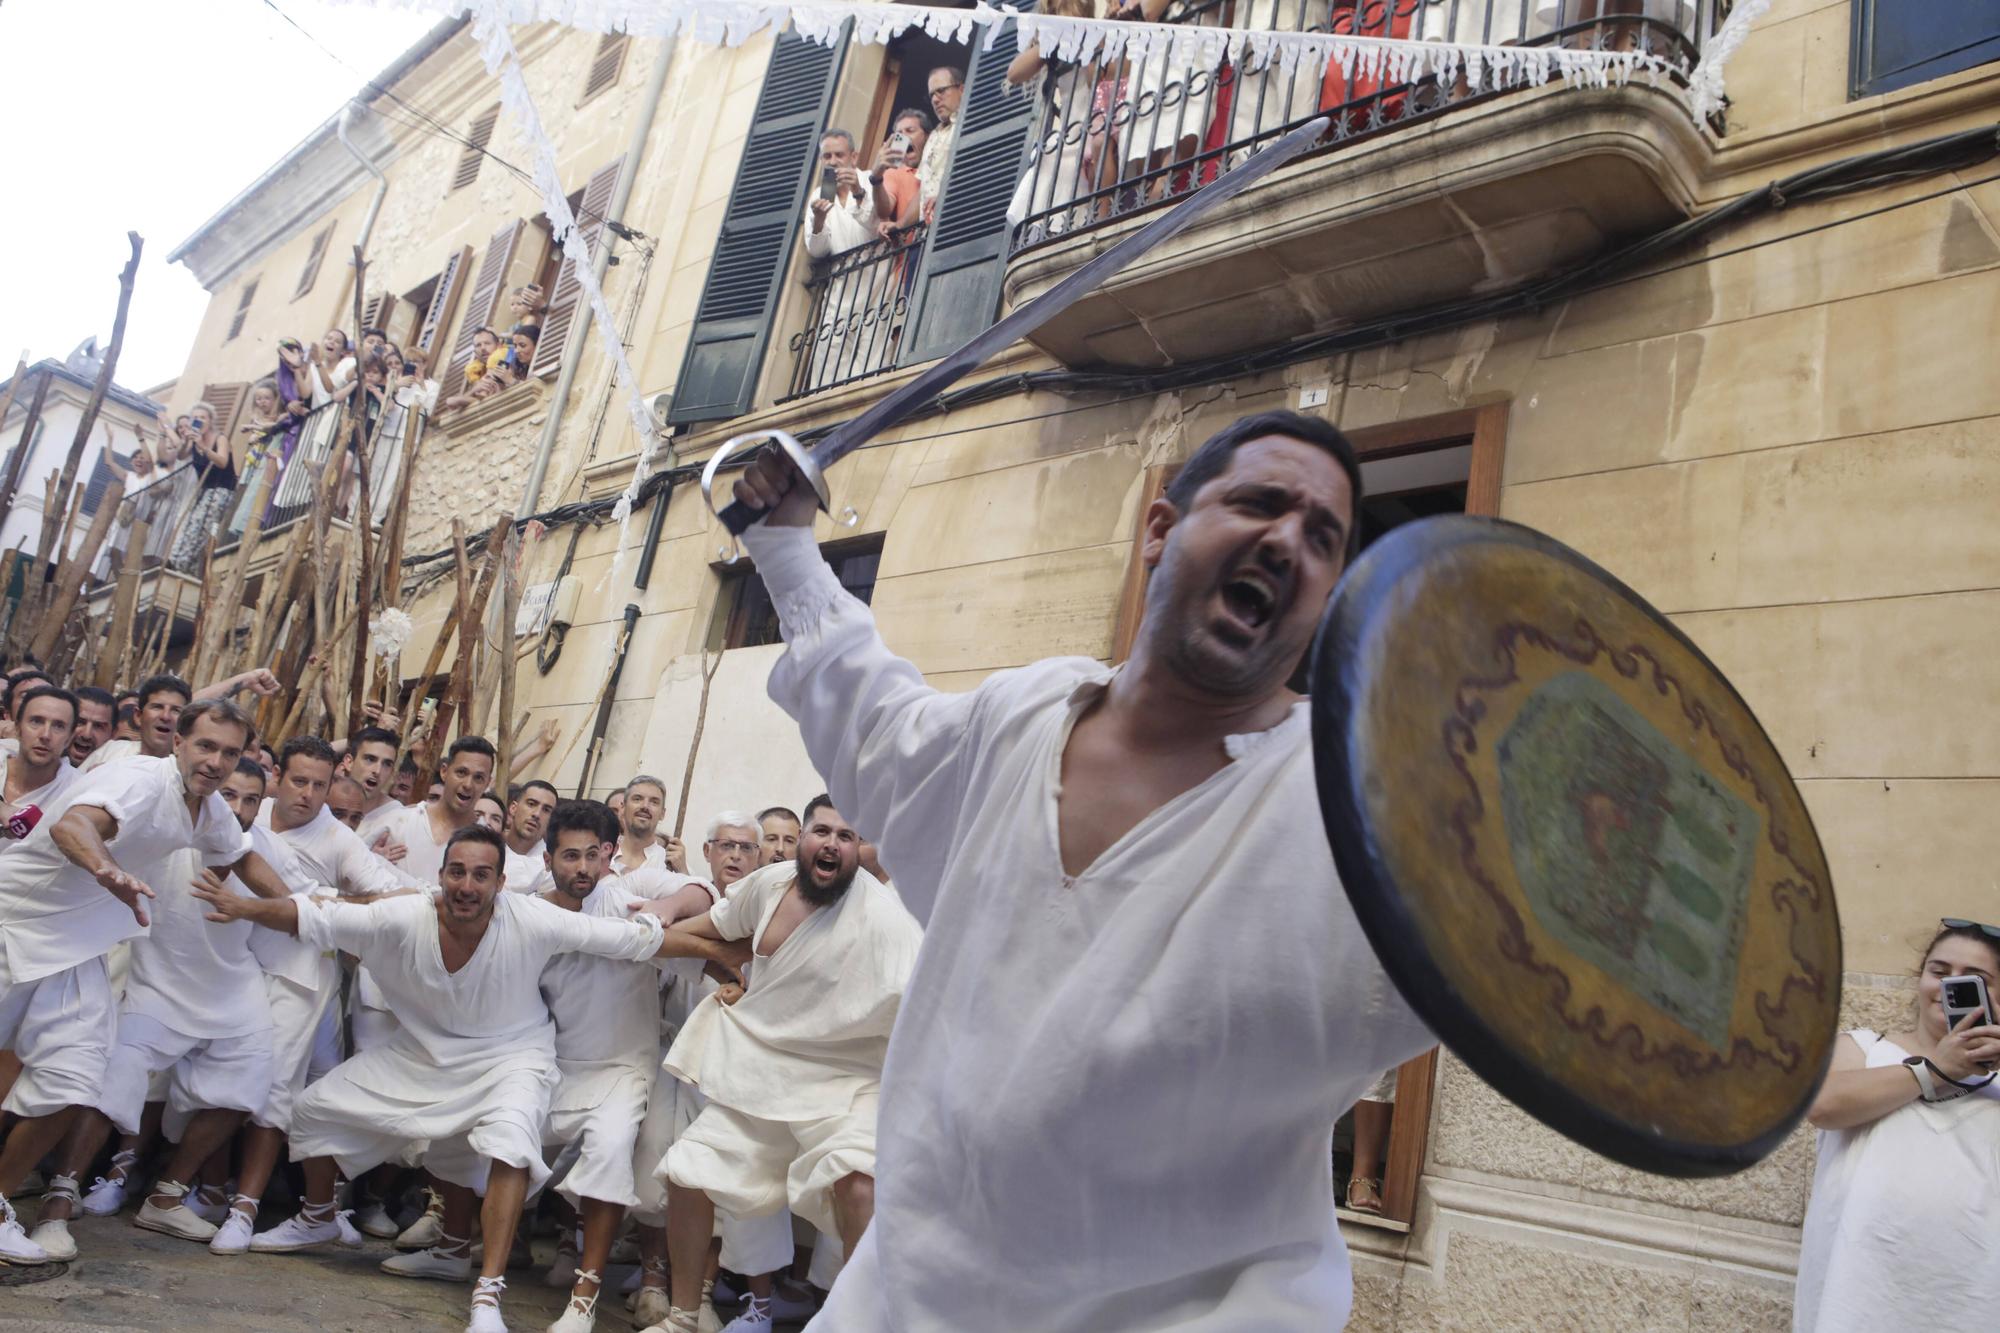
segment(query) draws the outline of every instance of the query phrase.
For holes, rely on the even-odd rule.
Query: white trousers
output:
[[[12,1050],[24,1068],[4,1102],[4,1111],[28,1119],[53,1114],[73,1105],[92,1105],[100,1095],[116,1032],[116,1015],[104,958],[94,958],[62,972],[28,982],[12,983],[8,973],[4,947],[0,947],[0,1049]]]

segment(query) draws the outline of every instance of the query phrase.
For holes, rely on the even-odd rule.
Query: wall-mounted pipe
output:
[[[342,145],[368,173],[375,177],[377,184],[355,243],[364,255],[388,187],[388,179],[380,167],[357,147],[350,137],[350,126],[357,114],[365,109],[358,101],[350,101],[344,109],[336,127],[336,135]]]

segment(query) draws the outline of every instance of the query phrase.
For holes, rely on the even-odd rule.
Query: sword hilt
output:
[[[713,483],[721,468],[729,458],[746,449],[761,449],[774,446],[787,454],[816,494],[818,506],[822,511],[830,511],[830,495],[824,474],[803,445],[794,437],[782,430],[766,430],[735,437],[724,442],[707,461],[700,478],[701,491],[705,503],[733,536],[739,536],[766,513],[737,500],[718,510],[713,493]]]

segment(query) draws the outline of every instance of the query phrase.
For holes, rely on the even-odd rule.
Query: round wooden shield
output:
[[[1804,804],[1776,749],[1735,689],[1681,632],[1607,572],[1549,537],[1501,520],[1453,516],[1408,523],[1372,545],[1341,583],[1318,633],[1310,678],[1319,797],[1337,865],[1365,932],[1402,995],[1464,1062],[1511,1100],[1574,1140],[1629,1166],[1682,1177],[1738,1171],[1771,1151],[1801,1119],[1821,1081],[1835,1040],[1842,957],[1836,906],[1823,853]]]

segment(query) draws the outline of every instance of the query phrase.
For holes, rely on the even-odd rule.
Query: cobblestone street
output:
[[[81,1256],[56,1277],[10,1285],[32,1270],[0,1270],[0,1333],[90,1329],[102,1333],[158,1333],[165,1330],[256,1330],[260,1333],[378,1333],[382,1330],[421,1330],[454,1333],[465,1325],[470,1285],[399,1279],[381,1273],[376,1265],[393,1252],[387,1241],[370,1241],[364,1249],[281,1256],[218,1257],[202,1246],[135,1228],[128,1214],[114,1219],[86,1219],[74,1225]],[[512,1272],[505,1307],[510,1327],[523,1333],[543,1330],[562,1308],[564,1294],[547,1288],[540,1282],[553,1246],[546,1238],[536,1242],[537,1268]],[[628,1326],[621,1297],[606,1296],[599,1328],[618,1333]]]

